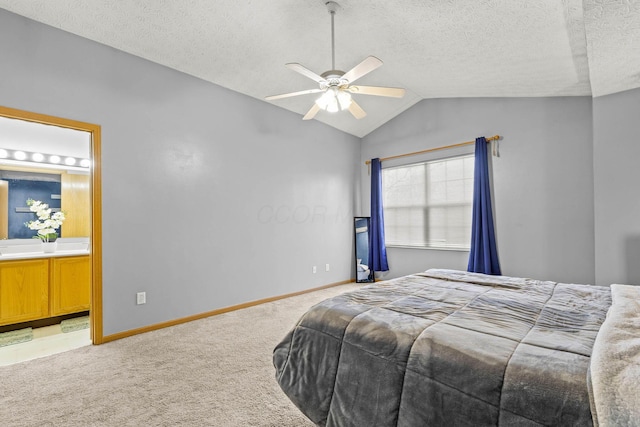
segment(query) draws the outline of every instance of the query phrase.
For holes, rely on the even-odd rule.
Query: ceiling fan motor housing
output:
[[[330,70],[321,74],[321,77],[326,80],[320,83],[321,89],[332,87],[342,88],[347,87],[349,83],[349,81],[341,77],[346,73],[340,70]]]

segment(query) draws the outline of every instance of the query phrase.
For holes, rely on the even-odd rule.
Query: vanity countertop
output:
[[[47,258],[63,257],[89,255],[89,244],[84,242],[60,242],[55,252],[49,253],[43,252],[40,244],[11,245],[12,244],[3,245],[0,240],[0,261],[19,260]]]
[[[34,252],[14,253],[10,254],[0,254],[0,262],[4,261],[47,258],[63,257],[76,256],[88,255],[91,253],[87,250],[56,250],[54,253]]]

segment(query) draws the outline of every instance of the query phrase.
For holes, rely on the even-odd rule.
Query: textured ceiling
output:
[[[640,0],[338,0],[340,7],[335,18],[336,68],[347,71],[370,54],[380,58],[385,64],[359,80],[358,84],[407,88],[405,98],[398,99],[356,95],[356,99],[369,115],[358,121],[347,112],[332,114],[321,111],[315,119],[351,134],[362,137],[424,98],[471,97],[599,96],[640,87]],[[255,98],[318,87],[314,82],[286,68],[285,63],[298,62],[319,74],[331,68],[331,37],[330,16],[322,0],[96,0],[81,2],[74,0],[0,0],[1,8],[184,72]],[[270,102],[304,116],[318,95],[305,95]]]

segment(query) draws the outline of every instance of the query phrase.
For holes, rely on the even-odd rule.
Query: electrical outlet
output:
[[[315,274],[317,273],[317,266],[313,266],[312,269],[312,273]]]
[[[145,304],[146,302],[146,292],[139,292],[136,294],[137,300],[137,305]]]
[[[328,272],[330,271],[330,264],[327,263],[325,266],[325,271]]]

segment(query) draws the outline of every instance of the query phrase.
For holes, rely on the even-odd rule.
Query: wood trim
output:
[[[0,106],[0,116],[83,131],[89,132],[91,136],[91,157],[93,164],[91,171],[91,247],[92,276],[90,318],[92,343],[97,344],[103,343],[102,276],[102,215],[101,202],[102,198],[101,185],[101,129],[99,125],[37,113]]]
[[[341,285],[355,282],[354,279],[350,279],[310,289],[273,297],[257,300],[219,309],[185,317],[125,331],[103,337],[104,343],[132,336],[139,334],[161,329],[213,316],[254,306],[304,294]]]
[[[1,106],[0,107],[0,115],[5,117],[45,124],[54,125],[60,127],[86,131],[90,132],[95,129],[100,129],[99,125],[92,124],[75,120],[62,118],[38,113]]]
[[[103,293],[102,286],[102,202],[101,167],[102,163],[101,156],[101,127],[97,126],[92,133],[92,164],[91,187],[91,228],[92,280],[90,314],[90,329],[92,342],[95,344],[100,344],[104,342],[103,337],[103,304],[102,297]]]

